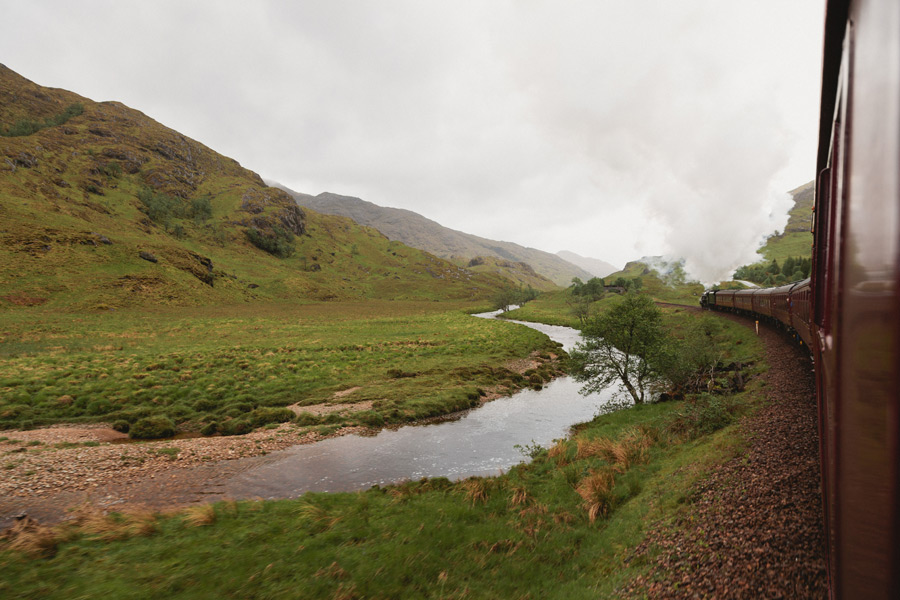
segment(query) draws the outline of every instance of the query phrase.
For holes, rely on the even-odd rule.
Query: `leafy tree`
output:
[[[511,307],[515,305],[518,297],[515,289],[511,287],[506,287],[499,290],[494,297],[493,305],[496,310],[500,310],[504,312],[509,311]]]
[[[710,382],[715,378],[717,370],[725,355],[725,351],[722,340],[722,326],[720,321],[707,316],[698,320],[693,320],[679,331],[677,336],[672,336],[661,354],[659,368],[669,386],[669,394],[674,397],[680,397],[686,394],[708,391]]]
[[[566,301],[572,314],[577,318],[583,327],[590,319],[592,302],[590,298],[583,296],[574,296],[574,295]]]
[[[648,296],[628,292],[620,303],[590,320],[582,331],[583,342],[579,343],[571,354],[573,375],[577,381],[585,383],[580,392],[586,394],[599,391],[616,382],[629,394],[636,404],[644,404],[651,386],[662,378],[659,368],[666,343],[667,336],[662,324],[661,313]]]

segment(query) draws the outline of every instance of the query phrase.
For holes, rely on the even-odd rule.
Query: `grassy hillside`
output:
[[[666,263],[660,260],[656,259],[653,267],[642,261],[634,261],[627,263],[622,270],[609,275],[603,279],[608,285],[612,285],[619,277],[630,281],[638,277],[641,281],[641,290],[649,295],[657,301],[693,305],[697,303],[704,288],[700,283],[688,281],[685,273],[680,265],[676,263]]]
[[[315,196],[286,190],[294,196],[299,204],[324,213],[347,216],[359,223],[376,228],[390,238],[442,257],[462,263],[477,257],[491,257],[513,263],[527,263],[538,273],[560,286],[566,287],[574,276],[585,279],[593,276],[587,271],[553,254],[513,243],[491,240],[447,228],[414,212],[402,209],[382,207],[360,199],[326,192]]]
[[[390,240],[378,232],[342,218],[301,210],[286,192],[266,186],[259,176],[235,162],[117,102],[97,103],[67,91],[41,87],[0,65],[0,310],[42,304],[59,309],[97,309],[153,305],[196,305],[275,300],[412,299],[468,299],[486,297],[506,281],[494,275],[478,274]]]
[[[789,219],[783,232],[768,238],[765,245],[757,251],[762,256],[757,263],[740,267],[735,274],[735,279],[746,279],[761,285],[777,285],[808,276],[809,261],[811,257],[813,238],[811,231],[815,188],[813,181],[790,191],[795,203],[789,212]],[[778,262],[780,271],[786,264],[793,273],[774,274],[770,277],[765,271],[772,270],[770,266],[773,260]],[[806,269],[796,270],[789,265],[802,262]]]
[[[768,263],[776,259],[780,265],[789,257],[810,258],[812,243],[811,222],[813,211],[815,187],[814,182],[810,182],[789,192],[793,197],[794,205],[789,212],[789,220],[782,233],[770,237],[759,252]]]
[[[517,287],[531,287],[536,290],[543,291],[555,290],[559,288],[554,282],[539,274],[527,263],[510,261],[493,257],[476,257],[466,261],[453,260],[470,271],[478,273],[493,274],[510,280]]]

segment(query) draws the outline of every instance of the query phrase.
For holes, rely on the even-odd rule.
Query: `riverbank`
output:
[[[100,510],[119,510],[127,506],[137,505],[156,510],[169,510],[207,500],[204,496],[217,482],[256,465],[243,459],[260,458],[281,450],[350,434],[374,435],[378,429],[351,425],[301,426],[295,423],[273,424],[241,436],[184,437],[155,441],[136,441],[102,423],[79,425],[58,425],[32,430],[6,430],[0,436],[0,466],[4,475],[0,482],[0,531],[13,525],[16,517],[26,514],[45,524],[55,523],[67,517],[68,510],[89,501]],[[521,375],[534,372],[558,359],[554,354],[534,352],[526,358],[506,360],[499,368]],[[305,406],[301,409],[309,414],[346,416],[346,412],[359,411],[359,405],[340,402],[349,395],[338,391],[329,403]],[[481,394],[476,407],[509,394],[507,388],[496,386]],[[453,413],[407,423],[411,425],[424,425],[439,419],[453,418]]]
[[[163,595],[183,597],[263,595],[289,597],[301,588],[307,597],[516,597],[547,594],[569,598],[615,597],[626,581],[647,571],[647,560],[628,560],[645,536],[647,525],[690,513],[697,486],[723,462],[744,452],[745,440],[738,425],[728,423],[766,402],[762,377],[751,378],[747,390],[734,396],[683,403],[670,402],[601,415],[578,429],[574,437],[547,448],[525,448],[535,459],[496,478],[473,478],[457,483],[438,478],[350,494],[310,494],[297,501],[223,503],[171,517],[154,517],[137,528],[134,517],[124,516],[104,527],[63,529],[55,533],[24,527],[19,540],[37,540],[39,559],[0,555],[5,589],[53,598],[103,589],[120,597]],[[756,361],[759,376],[764,362],[754,337],[745,327],[729,325],[722,333],[745,363]],[[712,416],[720,429],[709,434]],[[214,563],[203,557],[215,547]]]

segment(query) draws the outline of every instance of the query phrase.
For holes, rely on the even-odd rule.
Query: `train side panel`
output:
[[[721,309],[733,309],[735,306],[734,296],[736,292],[733,290],[720,290],[715,292],[715,305]]]
[[[812,286],[812,339],[816,363],[825,507],[832,595],[836,598],[900,598],[900,392],[900,263],[900,5],[896,0],[832,1],[828,2],[818,169],[820,173],[816,194],[814,272]]]
[[[755,290],[753,297],[754,312],[755,312],[768,317],[772,317],[773,299],[772,295],[773,289],[771,288],[766,288]]]
[[[789,295],[790,325],[797,333],[803,343],[809,348],[811,348],[812,337],[810,325],[810,317],[811,313],[810,306],[811,287],[810,278],[798,283],[791,288]]]
[[[753,310],[753,298],[754,290],[739,290],[734,293],[734,308],[741,311],[752,312]]]

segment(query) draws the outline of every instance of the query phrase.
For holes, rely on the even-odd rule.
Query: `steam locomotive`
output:
[[[705,292],[701,304],[714,309],[726,308],[776,320],[791,329],[811,350],[815,367],[819,423],[822,484],[830,594],[832,598],[900,598],[900,330],[900,133],[900,3],[895,0],[828,0],[826,14],[814,217],[811,279],[773,289]]]

